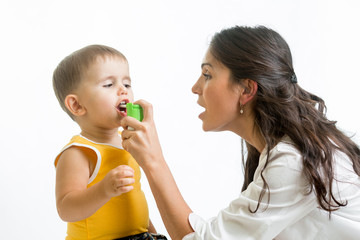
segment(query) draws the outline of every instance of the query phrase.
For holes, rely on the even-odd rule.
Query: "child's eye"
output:
[[[111,83],[103,85],[103,87],[108,88],[109,88],[114,85],[112,84],[114,83]]]
[[[125,84],[123,85],[127,88],[131,88],[131,85],[129,84]]]

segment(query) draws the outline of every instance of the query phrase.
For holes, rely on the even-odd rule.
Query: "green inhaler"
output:
[[[142,121],[143,119],[143,108],[139,105],[131,103],[127,103],[126,106],[127,117],[128,116],[130,116],[138,120],[138,121]]]

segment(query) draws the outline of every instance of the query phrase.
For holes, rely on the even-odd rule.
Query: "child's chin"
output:
[[[125,112],[119,112],[119,114],[121,117],[122,118],[127,116],[127,113]]]

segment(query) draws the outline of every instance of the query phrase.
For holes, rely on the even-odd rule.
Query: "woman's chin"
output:
[[[205,121],[203,121],[202,127],[203,131],[208,132],[218,132],[225,131],[227,130],[224,125],[212,124],[210,124]]]
[[[208,131],[212,131],[215,129],[210,125],[205,123],[207,122],[203,121],[202,127],[203,131],[208,132]]]

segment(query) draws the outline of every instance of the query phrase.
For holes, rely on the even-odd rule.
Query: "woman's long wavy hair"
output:
[[[210,44],[210,51],[215,58],[231,70],[233,83],[241,84],[242,79],[250,79],[258,83],[258,88],[253,109],[255,116],[255,122],[266,142],[268,157],[265,165],[261,172],[261,176],[264,182],[257,206],[252,212],[256,212],[265,193],[269,189],[263,172],[269,161],[269,152],[285,135],[289,136],[303,156],[303,173],[309,182],[311,187],[308,193],[315,192],[319,206],[330,213],[347,204],[335,198],[332,189],[334,177],[333,154],[336,150],[342,151],[352,160],[354,171],[360,176],[360,149],[349,137],[337,129],[335,121],[328,120],[326,116],[326,107],[324,101],[319,97],[302,89],[296,82],[291,53],[288,44],[277,32],[263,26],[251,27],[242,27],[236,26],[215,34]],[[260,153],[250,144],[246,143],[247,150],[242,152],[245,176],[242,190],[246,189],[253,180],[254,174],[259,162]]]

